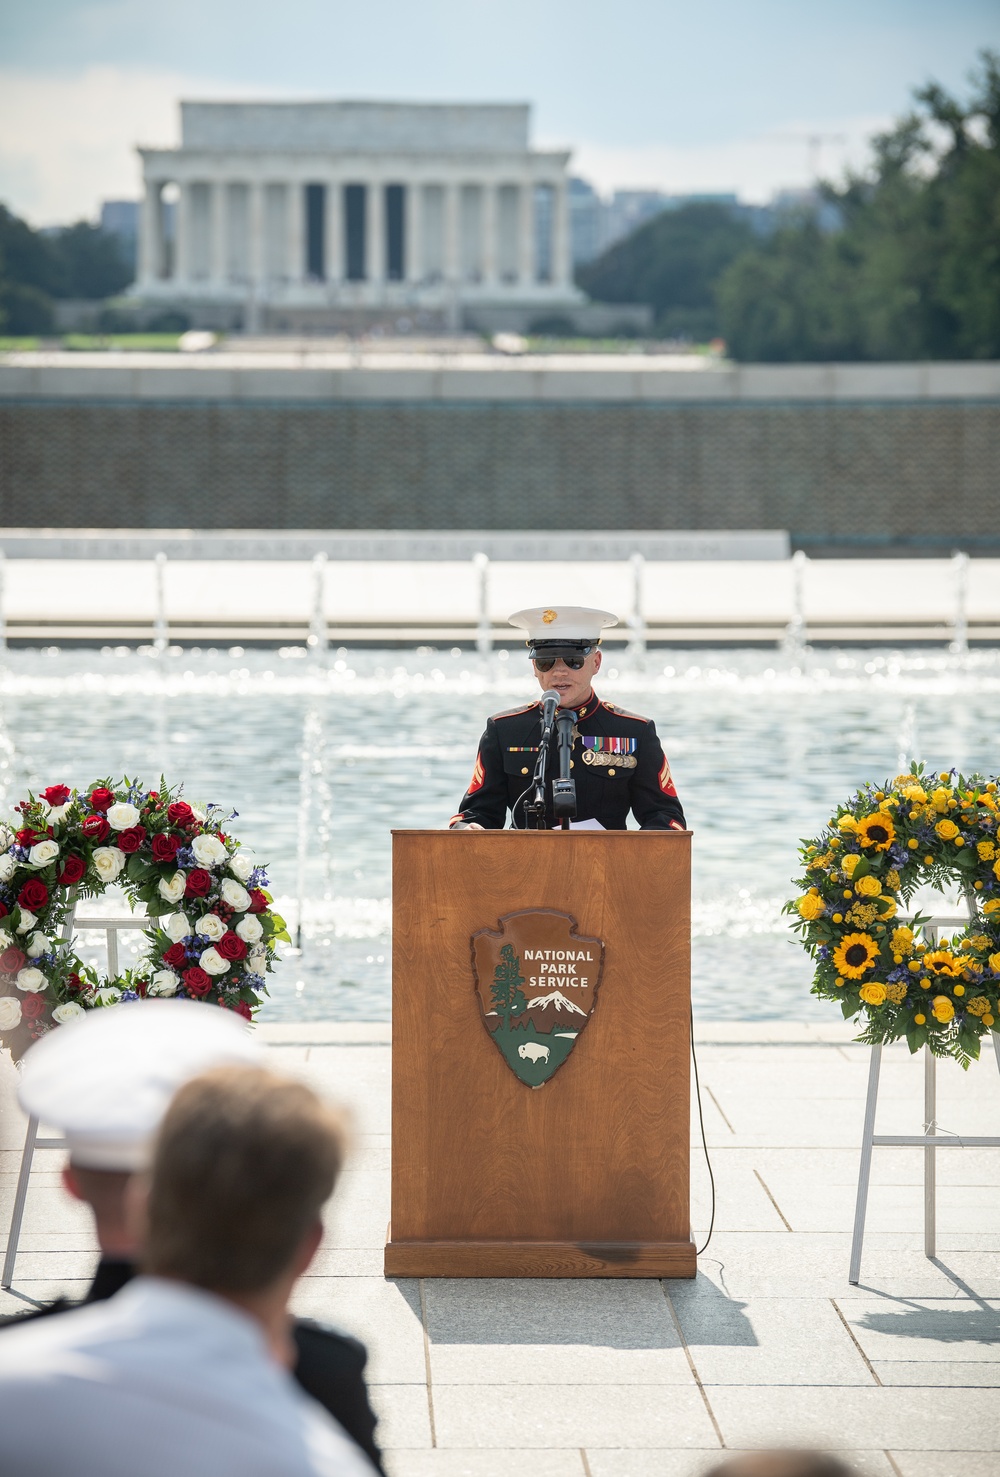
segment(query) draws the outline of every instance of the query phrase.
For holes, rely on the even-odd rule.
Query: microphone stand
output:
[[[537,759],[532,784],[533,794],[531,800],[525,804],[525,829],[546,829],[546,817],[545,792],[548,758],[549,742],[552,732],[556,709],[550,698],[542,705],[541,735]]]
[[[575,782],[570,776],[570,771],[575,715],[571,709],[558,709],[555,719],[559,765],[559,778],[553,781],[552,789],[554,817],[561,822],[562,830],[569,830],[571,820],[576,818],[577,812],[576,787]]]

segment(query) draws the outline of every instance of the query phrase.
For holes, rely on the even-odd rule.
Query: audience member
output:
[[[113,1298],[9,1330],[0,1341],[0,1417],[5,1472],[18,1477],[177,1477],[362,1477],[372,1466],[335,1421],[294,1382],[289,1373],[296,1357],[287,1307],[290,1293],[321,1243],[321,1210],[333,1189],[345,1151],[342,1120],[307,1087],[255,1066],[217,1067],[180,1087],[166,1113],[156,1141],[148,1196],[132,1239],[143,1246],[142,1273]],[[130,1216],[140,1217],[135,1183],[130,1188]]]
[[[814,1450],[775,1449],[734,1456],[711,1468],[703,1477],[857,1477],[842,1461],[833,1455]]]

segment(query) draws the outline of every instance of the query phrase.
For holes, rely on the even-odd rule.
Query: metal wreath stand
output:
[[[924,1251],[927,1258],[936,1256],[936,1152],[938,1148],[1000,1147],[1000,1136],[959,1136],[948,1132],[940,1133],[936,1117],[936,1058],[927,1044],[924,1049],[924,1133],[920,1135],[881,1135],[874,1133],[875,1125],[882,1045],[872,1045],[871,1053],[849,1274],[849,1283],[856,1286],[859,1282],[873,1147],[922,1146],[924,1150]],[[966,924],[970,918],[959,916],[934,916],[920,926],[929,944],[936,948],[941,928]],[[1000,1033],[992,1029],[990,1033],[999,1071],[1000,1067]],[[900,918],[899,923],[913,924],[912,918]],[[975,918],[974,905],[970,903],[969,916]]]
[[[39,1120],[32,1114],[28,1119],[0,1284],[0,1289],[7,1290],[11,1287],[34,1153],[38,1149],[66,1149],[66,1141],[62,1138],[42,1138],[38,1136]],[[108,970],[111,977],[116,977],[119,971],[118,942],[117,935],[119,931],[142,928],[142,915],[124,918],[75,918],[76,904],[63,924],[60,937],[64,943],[71,937],[74,927],[104,931],[106,935]]]

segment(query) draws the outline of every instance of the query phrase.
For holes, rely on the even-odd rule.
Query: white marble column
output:
[[[341,180],[329,179],[325,181],[325,274],[327,282],[338,283],[345,279],[346,272],[344,252],[343,186]]]
[[[190,184],[186,182],[178,182],[178,196],[175,208],[174,231],[174,247],[171,277],[176,284],[186,284],[190,274],[190,227],[191,207]]]
[[[521,181],[519,188],[519,255],[518,270],[519,282],[523,285],[533,284],[536,278],[535,257],[535,238],[534,185],[532,180]]]
[[[303,182],[294,178],[288,181],[288,259],[287,276],[290,283],[297,286],[305,281],[305,192]]]
[[[161,278],[163,264],[162,211],[161,199],[162,181],[146,179],[141,209],[139,244],[138,280],[140,285],[154,283]]]
[[[483,181],[481,188],[482,212],[481,216],[482,238],[482,280],[485,286],[494,287],[497,281],[498,231],[497,185],[492,181]]]
[[[561,288],[571,286],[572,276],[568,206],[568,189],[564,176],[554,183],[553,191],[552,250],[553,269],[552,274],[553,283]]]
[[[224,180],[216,179],[210,184],[209,211],[209,275],[212,282],[218,284],[224,283],[227,276],[226,259],[226,184]]]
[[[260,180],[249,180],[248,185],[248,247],[247,258],[249,279],[255,291],[260,291],[266,276],[265,260],[264,187]]]
[[[404,266],[403,281],[410,283],[419,283],[424,277],[424,257],[422,235],[422,212],[423,190],[421,181],[411,181],[404,185]]]
[[[444,184],[444,280],[450,284],[457,284],[460,279],[459,232],[459,188],[457,184],[449,181]]]
[[[381,179],[368,183],[366,191],[367,212],[366,247],[366,279],[373,284],[383,284],[387,278],[386,261],[385,198],[385,186]]]

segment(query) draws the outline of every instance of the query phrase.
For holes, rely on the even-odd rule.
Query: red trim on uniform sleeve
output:
[[[668,759],[664,755],[664,763],[659,773],[658,780],[661,791],[667,795],[676,798],[677,793],[673,783]]]
[[[477,752],[477,756],[472,777],[468,789],[467,794],[472,795],[482,788],[485,780],[485,773],[481,755]]]
[[[686,828],[674,820],[669,821],[669,828],[672,829],[683,832]]]
[[[451,818],[448,823],[447,828],[454,828],[459,823],[464,822],[464,813],[460,812]]]

